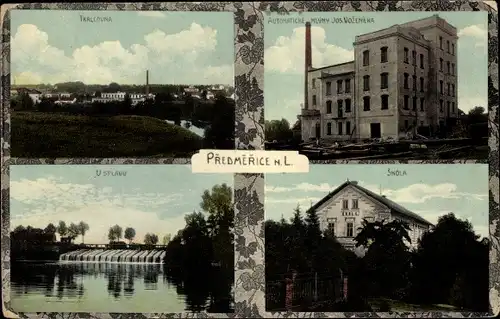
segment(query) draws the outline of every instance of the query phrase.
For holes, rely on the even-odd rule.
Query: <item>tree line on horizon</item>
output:
[[[308,282],[310,274],[318,274],[320,282],[335,276],[332,286],[341,286],[340,279],[343,275],[348,278],[348,300],[335,301],[338,295],[326,295],[330,302],[317,307],[312,296],[307,294],[302,299],[295,301],[303,311],[391,311],[391,305],[398,303],[410,305],[421,305],[423,310],[438,304],[450,305],[460,310],[480,312],[487,312],[489,308],[488,286],[489,270],[489,242],[475,234],[469,221],[459,219],[452,213],[440,217],[432,230],[425,232],[419,241],[416,249],[411,249],[404,241],[411,242],[408,232],[410,228],[407,223],[396,220],[390,222],[382,221],[368,222],[364,220],[354,239],[357,248],[365,251],[363,256],[343,247],[331,231],[320,231],[318,215],[314,210],[308,209],[304,218],[298,206],[289,222],[283,218],[278,222],[269,220],[265,222],[266,246],[265,253],[266,271],[266,306],[268,311],[285,307],[284,299],[273,299],[272,294],[277,283],[282,283],[294,272],[301,282]]]

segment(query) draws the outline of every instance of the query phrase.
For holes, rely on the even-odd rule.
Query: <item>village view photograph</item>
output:
[[[11,112],[11,153],[12,157],[37,158],[80,157],[190,157],[200,149],[234,149],[234,61],[233,27],[233,14],[228,12],[91,11],[26,10],[11,10],[11,66],[10,106]]]
[[[74,165],[23,166],[11,166],[10,199],[10,259],[10,296],[12,312],[34,312],[170,313],[197,312],[226,313],[234,311],[234,267],[232,183],[232,174],[192,174],[190,165],[149,166],[145,165],[106,166]]]
[[[272,174],[266,176],[265,197],[265,249],[266,311],[343,312],[447,312],[468,311],[478,313],[489,313],[489,209],[488,166],[483,164],[465,165],[312,165],[307,174]]]
[[[265,50],[265,148],[273,150],[296,150],[314,160],[329,159],[488,159],[488,90],[495,90],[492,83],[488,83],[488,27],[487,12],[414,12],[310,13],[284,15],[270,14],[266,15]]]

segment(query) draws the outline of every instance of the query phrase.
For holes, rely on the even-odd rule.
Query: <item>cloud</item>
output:
[[[107,232],[110,226],[118,224],[124,228],[133,227],[136,231],[136,241],[141,242],[147,232],[157,233],[160,238],[167,233],[176,234],[178,230],[183,228],[185,224],[184,218],[189,212],[174,213],[175,207],[180,205],[181,194],[151,193],[116,193],[109,187],[100,187],[90,184],[79,184],[65,183],[55,178],[40,178],[35,180],[23,179],[19,181],[12,181],[10,195],[12,200],[19,202],[21,209],[17,211],[13,211],[10,223],[12,228],[20,225],[44,228],[49,223],[57,224],[59,220],[76,223],[82,220],[88,223],[90,229],[85,239],[87,243],[100,243],[107,242]],[[166,218],[160,218],[158,214],[163,212],[164,207],[168,207],[170,216]]]
[[[20,25],[11,39],[13,79],[18,83],[41,81],[45,83],[54,83],[68,81],[81,81],[91,84],[107,84],[111,82],[116,82],[125,84],[143,82],[144,70],[148,69],[157,70],[164,66],[171,66],[182,68],[181,74],[177,74],[175,83],[182,81],[189,81],[193,84],[230,84],[234,82],[233,71],[227,65],[217,66],[206,66],[199,62],[201,57],[205,57],[214,52],[217,44],[217,30],[192,23],[189,28],[174,34],[169,34],[157,29],[144,36],[142,44],[132,44],[129,48],[124,47],[120,41],[110,40],[91,46],[86,45],[75,49],[71,54],[66,55],[63,50],[54,47],[49,44],[49,36],[35,25],[27,24]],[[196,79],[190,78],[190,74],[197,74]],[[203,74],[200,80],[199,74]]]
[[[138,15],[141,16],[155,18],[164,18],[166,17],[164,13],[159,11],[138,11]]]
[[[271,71],[283,73],[287,72],[294,73],[302,73],[304,64],[305,38],[305,27],[299,27],[294,29],[290,37],[280,36],[273,45],[266,49],[264,55],[266,71]],[[321,27],[311,26],[311,41],[312,63],[314,67],[318,67],[351,61],[354,59],[354,51],[330,44],[326,43],[326,31]]]
[[[473,96],[463,95],[459,93],[458,96],[458,108],[466,113],[470,110],[477,106],[481,106],[485,108],[487,110],[488,105],[487,104],[487,97]]]
[[[457,34],[459,38],[460,39],[465,37],[469,37],[475,39],[476,41],[475,46],[478,47],[486,47],[487,43],[487,39],[488,33],[487,28],[485,25],[481,24],[476,24],[478,25],[471,25],[459,30]]]

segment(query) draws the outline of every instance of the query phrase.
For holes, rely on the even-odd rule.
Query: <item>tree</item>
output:
[[[290,127],[289,122],[285,119],[280,119],[282,120],[277,120],[265,121],[265,136],[267,141],[287,141],[293,138],[293,133]]]
[[[80,235],[79,226],[77,224],[73,223],[71,223],[68,228],[68,233],[71,240],[73,240]]]
[[[124,238],[128,240],[129,242],[130,245],[134,239],[136,235],[136,232],[134,228],[128,227],[125,230],[124,234]]]
[[[158,236],[155,234],[151,233],[147,233],[144,238],[144,244],[149,245],[156,245],[158,241]]]
[[[78,230],[80,235],[81,233],[82,237],[82,243],[84,243],[84,238],[86,233],[89,229],[89,225],[86,223],[82,221],[78,224]]]
[[[20,109],[25,110],[29,110],[33,109],[34,105],[34,101],[33,100],[29,95],[28,93],[21,93],[19,98],[20,104]]]
[[[210,124],[205,128],[204,137],[204,141],[206,148],[227,149],[234,149],[234,136],[235,114],[235,106],[234,101],[228,99],[222,95],[218,95],[215,99],[212,109],[210,112]],[[207,105],[211,103],[203,103]]]
[[[57,231],[61,238],[66,236],[68,233],[68,229],[66,223],[63,221],[59,221],[58,228],[57,226]]]
[[[121,227],[119,225],[115,225],[111,227],[110,228],[108,232],[108,238],[111,242],[118,241],[122,238],[123,231]]]
[[[49,223],[44,230],[44,233],[51,234],[55,234],[57,231],[57,229],[55,225],[51,223]]]
[[[162,243],[163,245],[167,245],[170,241],[171,239],[171,234],[165,234],[162,239]]]

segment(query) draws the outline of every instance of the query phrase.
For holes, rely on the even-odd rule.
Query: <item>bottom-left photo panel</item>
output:
[[[16,313],[53,312],[156,313],[174,313],[197,312],[226,313],[234,311],[234,251],[232,230],[234,217],[233,202],[233,174],[193,174],[189,165],[10,165],[10,216],[4,216],[3,224],[10,222],[10,288],[2,293],[10,293],[11,311]]]

